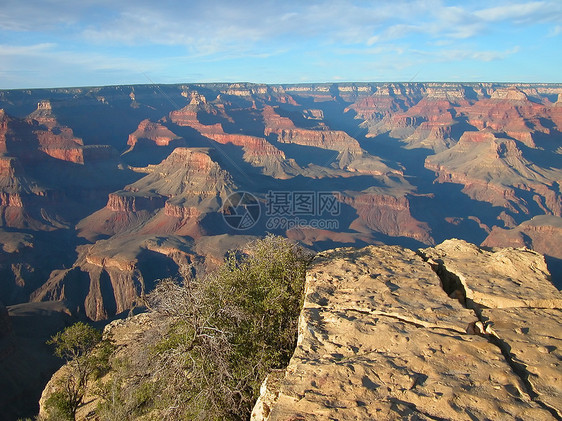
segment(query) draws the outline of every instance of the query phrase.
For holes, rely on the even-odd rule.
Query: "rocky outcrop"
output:
[[[142,313],[123,319],[118,319],[107,324],[103,330],[103,339],[111,340],[115,347],[113,357],[117,359],[121,359],[129,361],[134,361],[141,360],[146,357],[146,336],[151,334],[154,335],[158,328],[160,321],[151,313]],[[45,386],[39,400],[39,417],[48,417],[46,402],[50,395],[60,387],[60,382],[67,374],[68,366],[66,364],[57,371],[52,376]],[[101,395],[96,393],[95,386],[87,389],[83,404],[78,408],[75,420],[82,421],[90,419],[97,409],[97,405],[101,403]],[[114,373],[110,371],[103,376],[100,380],[105,384],[110,381]]]
[[[441,98],[434,93],[434,96],[429,96],[421,100],[400,117],[400,121],[394,121],[393,119],[391,124],[392,128],[390,134],[394,135],[396,129],[402,126],[407,129],[408,123],[401,123],[401,119],[416,123],[412,134],[404,139],[410,148],[419,148],[421,147],[433,150],[437,152],[447,149],[457,142],[453,137],[453,129],[457,122],[453,115],[455,113],[453,104],[447,100]],[[466,102],[461,96],[460,100]]]
[[[272,106],[265,106],[262,113],[265,125],[264,133],[266,136],[275,135],[279,143],[286,143],[318,148],[337,151],[338,155],[334,157],[332,166],[350,173],[358,173],[379,176],[389,174],[403,175],[399,169],[391,168],[378,157],[372,156],[363,151],[358,141],[343,131],[333,130],[328,130],[323,122],[315,129],[309,129],[297,128],[291,119],[281,116]],[[304,119],[311,119],[310,115],[316,120],[323,117],[323,113],[313,112],[316,110],[303,110]],[[318,176],[312,171],[306,171],[300,170],[299,173],[314,176]]]
[[[265,126],[264,131],[264,135],[268,136],[273,133],[274,135],[282,130],[286,130],[295,129],[296,127],[293,122],[290,118],[281,116],[272,106],[267,105],[262,109],[262,114]]]
[[[114,177],[118,171],[116,151],[110,145],[92,145],[84,146],[82,140],[74,136],[72,129],[58,123],[52,112],[52,107],[50,101],[40,101],[37,110],[24,119],[8,117],[4,112],[2,125],[5,129],[4,133],[0,133],[0,150],[4,152],[0,158],[0,226],[21,229],[51,231],[68,227],[74,218],[78,219],[81,212],[91,212],[97,205],[96,201],[90,200],[96,193],[105,189],[107,185],[114,185],[120,183],[119,177]]]
[[[562,198],[555,188],[556,171],[551,168],[544,168],[526,159],[516,141],[508,138],[499,138],[490,131],[469,131],[464,133],[457,144],[450,149],[428,157],[425,162],[425,167],[435,172],[437,176],[437,182],[450,182],[464,185],[463,191],[473,199],[489,202],[497,206],[502,206],[515,213],[532,214],[539,212],[560,216],[562,212]],[[521,192],[528,192],[532,201],[527,200]],[[540,211],[534,210],[530,207],[538,207]]]
[[[195,206],[185,206],[181,203],[172,203],[168,201],[165,204],[165,215],[170,216],[184,220],[191,219],[195,219],[201,216],[201,211]]]
[[[299,323],[299,336],[296,350],[286,370],[271,374],[262,387],[262,392],[252,414],[252,420],[337,419],[449,419],[462,420],[485,419],[559,419],[562,407],[560,381],[561,372],[559,346],[562,334],[559,318],[562,295],[550,284],[542,256],[529,251],[503,250],[487,252],[457,239],[418,253],[392,246],[338,249],[320,253],[314,260],[307,274],[304,305]]]
[[[532,148],[536,147],[535,140],[536,134],[550,134],[551,130],[545,123],[544,117],[550,117],[550,107],[530,100],[526,94],[516,87],[500,88],[492,93],[489,99],[482,99],[476,102],[469,107],[459,107],[458,112],[462,115],[466,116],[468,123],[480,130],[487,129],[499,133],[504,133]]]
[[[490,99],[495,100],[520,101],[528,101],[528,96],[522,91],[516,87],[511,87],[509,88],[501,88],[496,90],[491,94]]]
[[[356,154],[361,154],[361,149],[359,143],[349,135],[342,131],[327,130],[323,131],[302,129],[282,129],[278,131],[278,141],[282,143],[292,143],[305,146],[309,146],[338,151],[349,151]]]
[[[156,280],[166,276],[178,276],[179,271],[189,266],[193,259],[190,242],[183,238],[175,236],[125,236],[108,240],[101,240],[90,246],[81,246],[78,250],[79,256],[72,268],[53,271],[47,282],[32,295],[32,302],[49,301],[65,301],[73,314],[83,314],[92,321],[107,319],[141,305],[143,296],[152,289]]]
[[[166,127],[159,123],[150,121],[148,118],[139,123],[137,130],[129,135],[127,143],[130,147],[134,147],[140,139],[145,139],[155,143],[156,146],[168,146],[172,141],[181,138]]]
[[[402,93],[397,96],[391,87],[378,91],[369,101],[358,108],[358,116],[365,118],[365,125],[369,130],[369,137],[380,133],[389,132],[390,136],[400,139],[407,143],[409,148],[426,148],[438,152],[448,148],[456,142],[454,131],[455,127],[459,122],[457,116],[456,108],[460,106],[466,106],[470,104],[465,87],[457,84],[428,84],[422,87],[418,86],[413,93]]]
[[[346,112],[352,110],[355,112],[357,117],[367,121],[368,120],[381,120],[385,117],[389,116],[392,113],[399,111],[403,111],[404,109],[398,101],[394,101],[391,95],[376,94],[359,100],[355,103],[346,108]]]
[[[447,240],[436,247],[423,250],[423,255],[428,259],[431,265],[437,265],[437,269],[446,278],[444,283],[454,283],[455,288],[459,290],[466,301],[466,306],[473,309],[494,308],[518,308],[523,307],[534,308],[558,308],[562,306],[562,295],[550,281],[550,275],[543,256],[533,251],[508,248],[489,251],[481,249],[477,246],[460,240]]]
[[[52,112],[52,104],[47,100],[43,100],[38,103],[37,110],[32,113],[27,117],[27,121],[31,126],[39,144],[39,150],[56,159],[82,164],[84,163],[83,146],[84,145],[82,139],[75,137],[71,128],[65,126],[61,126]]]
[[[418,102],[424,96],[418,84],[411,85],[393,84],[384,84],[377,87],[375,92],[371,95],[360,99],[346,108],[346,112],[351,110],[356,113],[356,117],[363,120],[362,126],[368,129],[367,137],[373,137],[377,135],[388,131],[392,129],[390,125],[391,120],[395,115],[399,115]],[[409,120],[404,120],[404,124],[408,124]]]
[[[559,107],[540,96],[551,92],[548,88],[519,85],[463,84],[386,84],[379,86],[373,95],[360,98],[346,109],[356,112],[356,118],[363,120],[362,126],[368,129],[368,138],[389,132],[392,137],[403,140],[412,148],[428,148],[438,152],[453,145],[464,131],[471,126],[479,130],[487,129],[501,136],[506,135],[523,143],[530,148],[537,148],[537,139],[561,131],[562,117]]]
[[[222,169],[212,158],[208,149],[177,147],[162,163],[144,168],[145,176],[121,190],[110,194],[106,207],[84,219],[76,226],[80,234],[96,244],[80,247],[78,258],[72,268],[53,272],[44,287],[35,293],[33,298],[38,301],[66,299],[93,320],[104,319],[132,308],[144,294],[152,289],[154,279],[177,275],[178,268],[186,266],[194,260],[195,253],[191,252],[192,243],[183,237],[199,238],[205,232],[199,224],[206,214],[219,212],[223,202],[235,187],[228,172]]]
[[[497,345],[513,372],[521,378],[526,395],[557,419],[562,418],[562,374],[560,346],[562,333],[560,318],[562,314],[562,295],[552,284],[543,256],[529,250],[501,249],[486,251],[460,240],[449,240],[434,248],[425,250],[424,254],[441,275],[444,283],[458,289],[466,307],[474,310],[479,319],[476,331],[488,337],[491,342]]]
[[[165,199],[161,196],[156,194],[143,196],[127,190],[113,193],[109,195],[106,207],[112,211],[117,212],[136,212],[142,210],[152,211],[160,208],[164,205]]]
[[[300,145],[309,146],[338,151],[348,151],[352,153],[360,155],[362,151],[358,142],[346,133],[342,131],[330,130],[326,130],[324,126],[317,130],[304,129],[296,127],[293,121],[289,118],[283,117],[271,106],[266,106],[262,113],[265,125],[264,133],[266,137],[272,134],[277,135],[277,140],[282,143],[292,143]]]
[[[365,228],[377,232],[394,237],[405,237],[412,238],[426,244],[434,244],[428,225],[413,218],[410,211],[410,204],[406,196],[393,196],[382,192],[370,191],[367,191],[358,193],[345,195],[343,199],[343,203],[347,204],[356,210],[358,217],[350,226],[350,228],[359,231],[366,231]]]
[[[333,218],[337,224],[296,227],[278,231],[320,250],[341,245],[387,242],[411,246],[456,236],[486,244],[524,245],[550,253],[549,268],[554,271],[559,244],[556,218],[530,224],[523,222],[537,216],[558,217],[562,211],[560,200],[560,170],[562,113],[560,84],[431,83],[366,83],[269,85],[244,83],[98,87],[40,90],[13,90],[0,92],[0,174],[0,225],[6,229],[0,253],[0,291],[4,304],[9,305],[28,300],[31,293],[49,280],[42,299],[69,298],[73,311],[100,319],[130,305],[140,290],[139,272],[147,280],[173,273],[180,259],[141,246],[147,237],[166,243],[175,236],[183,238],[199,261],[222,262],[223,252],[245,235],[262,235],[267,221],[263,216],[250,231],[233,233],[221,217],[225,200],[235,189],[253,193],[263,205],[269,191],[291,193],[336,191],[347,200],[341,203],[342,213]],[[77,243],[92,249],[75,251]]]
[[[195,205],[200,205],[200,209],[205,209],[203,205],[209,200],[217,200],[217,197],[226,196],[228,191],[233,185],[230,175],[211,157],[212,151],[202,148],[176,148],[165,161],[157,165],[152,165],[143,170],[148,174],[138,181],[124,188],[133,195],[141,195],[145,193],[156,192],[160,196],[169,198],[184,197],[191,203]]]
[[[248,159],[257,158],[261,156],[269,156],[285,158],[284,153],[262,138],[253,136],[234,134],[218,133],[207,134],[207,136],[219,143],[224,144],[231,143],[237,146],[242,146],[245,150],[245,157]]]
[[[196,237],[203,235],[204,231],[200,224],[208,213],[219,212],[223,202],[235,187],[229,173],[221,168],[210,156],[208,149],[178,147],[159,165],[150,165],[142,170],[146,175],[136,182],[126,186],[121,190],[110,194],[106,206],[80,221],[76,226],[79,236],[93,242],[116,235],[161,235],[165,237],[169,235],[181,235]]]
[[[493,247],[525,247],[546,255],[554,257],[558,259],[562,259],[562,249],[561,245],[562,233],[562,218],[550,215],[540,215],[522,223],[517,226],[510,229],[506,229],[495,226],[482,244],[482,246]]]
[[[263,174],[283,179],[291,177],[300,173],[300,169],[293,159],[286,159],[284,153],[270,143],[264,138],[241,134],[225,133],[222,123],[202,124],[197,114],[201,113],[231,121],[233,120],[226,114],[224,109],[207,103],[203,97],[194,94],[189,105],[180,110],[169,113],[171,121],[178,125],[191,127],[207,138],[211,139],[220,144],[232,144],[243,149],[243,159],[255,167],[261,167]]]

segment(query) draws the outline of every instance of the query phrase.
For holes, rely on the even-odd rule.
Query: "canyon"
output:
[[[397,246],[344,247],[320,252],[313,259],[307,271],[296,347],[287,368],[272,370],[265,380],[251,416],[252,421],[324,420],[329,419],[434,420],[514,419],[557,420],[562,416],[561,358],[562,326],[560,322],[562,293],[553,285],[543,255],[524,248],[482,248],[459,239],[451,239],[433,247],[412,250]],[[109,323],[104,330],[104,337],[115,344],[115,358],[140,361],[162,332],[163,315],[151,311]],[[92,384],[88,387],[86,403],[78,409],[76,420],[103,419],[96,408],[103,400]],[[47,414],[46,398],[57,389],[68,367],[64,366],[50,380],[41,397],[41,414]],[[169,418],[161,414],[162,409],[151,408],[140,419]],[[114,367],[99,380],[108,385],[119,373]],[[142,363],[131,365],[130,382],[142,374]]]
[[[46,335],[70,320],[84,319],[103,324],[143,306],[143,297],[159,279],[190,273],[193,277],[215,268],[227,252],[269,232],[294,239],[317,253],[337,247],[398,246],[413,250],[434,246],[454,237],[484,247],[523,247],[543,254],[552,285],[562,288],[562,192],[562,84],[443,83],[360,83],[264,85],[247,83],[143,85],[0,91],[0,302],[0,340],[8,343],[4,364],[17,360],[23,319],[45,313]],[[0,398],[0,406],[18,408],[17,416],[30,416],[29,401],[37,402],[43,386],[30,374],[40,366],[40,358],[30,358],[22,373],[37,387],[29,394],[21,378],[2,389],[12,391]]]

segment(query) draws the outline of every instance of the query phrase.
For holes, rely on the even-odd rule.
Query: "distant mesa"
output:
[[[515,227],[507,229],[496,226],[482,244],[483,246],[494,247],[502,247],[527,248],[535,250],[545,255],[553,257],[557,259],[562,259],[562,250],[560,243],[562,236],[562,218],[558,216],[548,215],[540,215],[522,223]]]
[[[180,139],[180,137],[175,134],[170,130],[161,124],[159,123],[151,122],[148,118],[139,123],[137,130],[129,135],[127,143],[130,147],[134,147],[140,139],[146,139],[151,141],[158,146],[167,146],[174,140]]]
[[[463,184],[463,191],[473,199],[492,203],[493,205],[505,207],[515,213],[532,214],[531,206],[537,206],[545,213],[560,216],[562,211],[562,198],[555,190],[551,169],[541,167],[527,160],[515,140],[508,138],[499,138],[490,131],[482,131],[472,132],[468,131],[463,134],[456,145],[447,150],[426,158],[425,167],[435,172],[438,177],[436,181]],[[534,203],[523,200],[519,191],[529,192],[534,199]]]

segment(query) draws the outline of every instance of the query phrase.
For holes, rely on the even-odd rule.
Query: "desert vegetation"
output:
[[[161,280],[146,300],[152,324],[142,337],[142,341],[127,353],[114,352],[108,359],[109,373],[98,380],[88,393],[99,397],[95,415],[104,420],[165,419],[243,420],[248,418],[259,391],[260,385],[271,370],[286,367],[296,345],[298,318],[303,299],[303,291],[306,267],[311,255],[285,238],[270,235],[247,245],[244,251],[229,252],[222,267],[203,277]],[[61,387],[48,399],[64,409],[64,402],[72,402],[74,410],[62,414],[74,420],[75,407],[81,403],[81,399],[70,399],[72,395]],[[84,336],[86,348],[96,349],[89,344],[97,341]]]
[[[53,336],[48,343],[54,346],[56,355],[67,362],[65,369],[56,381],[56,389],[48,398],[45,404],[49,420],[74,420],[76,416],[76,411],[82,403],[88,386],[92,381],[102,376],[109,368],[109,357],[113,349],[109,341],[102,339],[101,332],[82,322],[78,322]]]

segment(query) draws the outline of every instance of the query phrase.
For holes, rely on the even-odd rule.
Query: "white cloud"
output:
[[[501,60],[506,58],[511,55],[518,53],[520,50],[519,46],[516,46],[511,49],[503,51],[478,51],[471,53],[470,58],[479,61],[485,61],[487,62],[497,60]]]
[[[182,46],[197,54],[210,54],[242,48],[269,47],[271,43],[282,42],[297,46],[310,39],[321,40],[328,44],[361,44],[370,45],[402,38],[413,33],[427,34],[435,38],[465,39],[479,35],[490,25],[500,20],[521,23],[553,21],[562,17],[562,2],[558,0],[511,2],[502,0],[493,7],[480,7],[484,2],[459,2],[452,4],[443,0],[389,0],[373,2],[363,2],[351,0],[308,1],[292,0],[250,0],[234,3],[230,0],[184,1],[163,0],[157,3],[147,0],[122,0],[118,2],[106,0],[61,1],[53,0],[5,0],[0,13],[0,29],[11,31],[53,31],[73,39],[82,37],[85,42],[114,46],[132,46],[153,45]]]
[[[516,46],[510,49],[502,51],[485,50],[481,51],[468,49],[455,49],[441,50],[436,52],[416,51],[417,54],[427,56],[439,61],[446,62],[470,60],[475,61],[487,62],[504,59],[519,52],[521,47]]]
[[[67,51],[52,43],[42,43],[25,46],[0,45],[0,89],[19,87],[75,86],[86,84],[82,80],[90,80],[90,84],[108,84],[107,77],[121,78],[123,84],[131,81],[131,77],[137,77],[137,83],[145,81],[144,73],[151,72],[162,72],[163,64],[149,60],[133,59],[121,56],[114,56],[97,53],[85,52]]]
[[[459,0],[367,0],[248,0],[237,2],[230,0],[160,0],[156,3],[152,0],[4,0],[0,12],[0,69],[5,72],[15,68],[37,68],[51,64],[57,70],[67,67],[84,71],[122,72],[147,71],[183,66],[196,73],[217,63],[245,59],[258,63],[286,59],[302,65],[302,57],[313,55],[326,56],[326,63],[334,60],[379,61],[377,70],[385,66],[380,60],[387,60],[391,69],[434,62],[473,60],[479,62],[498,61],[518,52],[495,44],[494,36],[507,27],[543,25],[542,32],[554,37],[562,33],[562,0],[477,0],[468,2]],[[321,66],[299,70],[312,74],[326,72]],[[282,74],[274,64],[265,71]],[[343,75],[345,68],[343,64],[337,74]],[[17,39],[18,45],[11,44],[9,39]],[[523,43],[514,38],[513,44]],[[356,70],[348,64],[349,72]]]
[[[0,44],[0,57],[12,56],[33,55],[37,55],[41,54],[46,53],[55,48],[57,44],[51,43],[40,43],[38,44],[19,46],[3,44]]]
[[[554,37],[559,35],[562,34],[562,25],[556,25],[549,33],[549,37]]]
[[[479,10],[474,14],[484,21],[496,22],[495,21],[511,20],[516,23],[531,23],[535,24],[547,21],[558,20],[562,18],[562,3],[558,0],[554,1],[538,1],[518,3],[507,3],[503,5]]]

